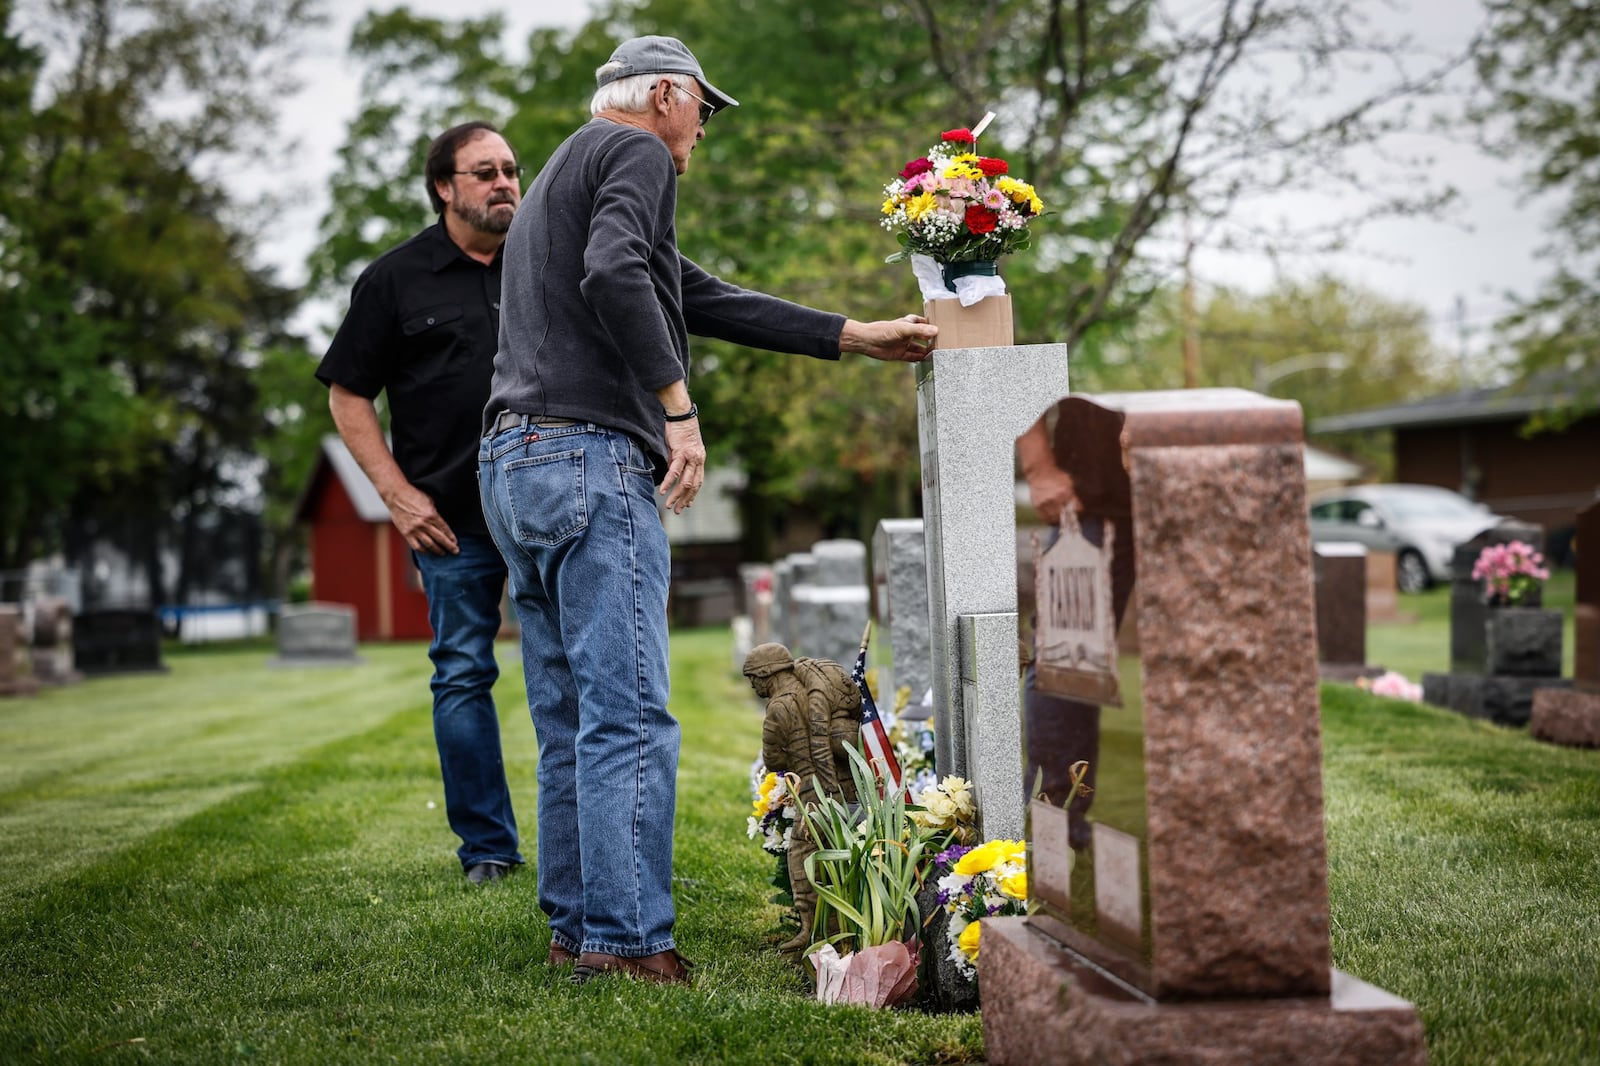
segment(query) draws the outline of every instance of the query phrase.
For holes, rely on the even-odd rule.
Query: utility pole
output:
[[[1465,392],[1468,387],[1468,337],[1466,300],[1463,295],[1459,294],[1455,298],[1454,313],[1457,335],[1458,391]]]
[[[1181,317],[1184,388],[1199,388],[1200,368],[1200,354],[1197,327],[1192,259],[1194,244],[1189,216],[1185,212],[1185,250],[1183,260],[1183,283],[1181,293]]]

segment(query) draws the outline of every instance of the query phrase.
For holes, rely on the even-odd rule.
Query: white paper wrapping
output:
[[[987,297],[1004,295],[1006,290],[1003,278],[997,275],[970,275],[955,279],[956,293],[951,293],[945,284],[940,264],[927,255],[913,254],[910,258],[913,272],[918,282],[923,300],[958,298],[963,307],[969,307]]]

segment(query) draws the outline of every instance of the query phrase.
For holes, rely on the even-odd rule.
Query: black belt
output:
[[[542,418],[534,416],[526,416],[516,412],[506,411],[500,414],[489,431],[493,435],[527,424],[532,424],[542,428],[559,428],[578,424],[576,420],[568,419]]]

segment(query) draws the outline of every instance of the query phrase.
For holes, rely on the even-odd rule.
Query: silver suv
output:
[[[1351,541],[1396,554],[1397,584],[1402,592],[1414,593],[1450,579],[1450,561],[1455,547],[1498,523],[1503,517],[1455,492],[1435,486],[1406,484],[1361,485],[1319,494],[1310,501],[1310,527],[1313,543]]]

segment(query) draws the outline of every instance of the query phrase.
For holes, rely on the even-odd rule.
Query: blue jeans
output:
[[[488,861],[514,865],[524,861],[518,851],[518,834],[504,770],[498,718],[491,690],[499,676],[493,644],[501,623],[500,604],[507,568],[489,536],[457,532],[459,555],[437,555],[413,552],[427,596],[433,638],[429,651],[435,670],[432,680],[434,733],[440,759],[448,822],[463,842],[457,853],[464,867]]]
[[[667,539],[656,506],[650,462],[629,435],[582,423],[563,427],[517,426],[485,439],[480,449],[480,487],[487,524],[509,567],[511,598],[520,619],[529,708],[539,741],[538,874],[541,909],[549,916],[553,942],[569,950],[638,957],[675,948],[671,876],[679,725],[667,711],[668,677],[667,597],[670,563]]]

